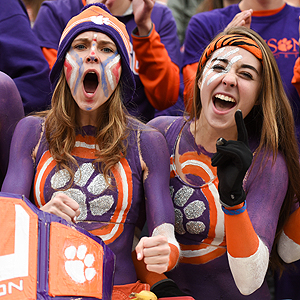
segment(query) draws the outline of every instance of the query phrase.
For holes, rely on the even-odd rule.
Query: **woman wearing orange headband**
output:
[[[280,266],[276,250],[277,238],[288,216],[294,200],[294,195],[300,197],[298,151],[294,131],[294,123],[291,109],[283,88],[277,65],[269,48],[262,38],[252,30],[244,28],[232,28],[216,37],[206,49],[200,59],[195,82],[192,112],[186,117],[162,117],[154,119],[150,123],[164,134],[168,144],[170,155],[170,189],[175,210],[176,237],[181,247],[181,258],[176,268],[166,274],[168,278],[160,282],[174,280],[181,290],[197,299],[245,299],[270,299],[270,294],[265,278],[270,259],[275,266]],[[152,287],[153,292],[160,286],[156,282]]]

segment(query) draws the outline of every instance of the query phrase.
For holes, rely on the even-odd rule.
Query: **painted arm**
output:
[[[13,134],[15,127],[20,120],[24,117],[24,111],[21,97],[17,88],[13,80],[6,74],[0,71],[0,142],[0,186],[1,186],[7,171],[9,158],[10,145]]]
[[[146,211],[148,228],[150,237],[142,238],[136,248],[137,259],[145,262],[148,270],[158,273],[162,273],[173,268],[176,264],[179,257],[179,246],[175,238],[174,231],[174,224],[175,218],[174,213],[174,209],[169,190],[169,156],[166,142],[162,134],[155,130],[151,129],[141,130],[139,139],[140,151],[140,158],[143,166],[144,188],[146,204]]]
[[[218,188],[223,211],[225,214],[225,229],[228,259],[231,271],[237,287],[243,295],[248,295],[252,293],[260,287],[264,281],[268,266],[269,260],[269,249],[271,249],[278,219],[278,215],[270,213],[274,219],[268,220],[271,223],[266,226],[263,217],[264,212],[259,213],[251,218],[248,213],[247,204],[251,204],[251,209],[254,204],[261,207],[261,210],[268,211],[268,207],[272,206],[278,201],[280,205],[275,209],[278,214],[284,198],[285,193],[280,192],[280,199],[273,195],[273,188],[274,180],[280,185],[284,185],[283,191],[287,191],[286,177],[283,177],[284,180],[278,180],[278,176],[268,177],[273,175],[274,170],[269,170],[270,167],[269,162],[263,163],[265,175],[268,179],[265,185],[257,181],[251,182],[250,189],[258,189],[263,186],[265,190],[269,191],[269,195],[250,193],[245,193],[243,182],[247,171],[251,164],[252,158],[252,154],[248,145],[248,137],[246,128],[243,121],[242,113],[238,110],[235,114],[238,133],[238,137],[237,141],[228,141],[219,139],[217,142],[217,152],[212,159],[212,165],[217,167],[217,171],[219,182]],[[269,237],[261,232],[263,226],[267,227],[271,225]],[[260,220],[256,228],[252,224]],[[258,171],[250,168],[251,172]],[[264,203],[264,208],[260,206]],[[264,241],[262,237],[267,237]]]
[[[138,72],[141,80],[144,86],[145,92],[149,101],[153,107],[159,110],[165,109],[175,104],[178,98],[180,85],[179,68],[172,60],[175,59],[169,56],[168,47],[173,51],[178,48],[176,60],[180,55],[180,47],[179,40],[170,37],[177,36],[175,19],[173,19],[171,11],[163,16],[169,21],[162,30],[158,33],[152,23],[150,16],[155,1],[142,1],[138,0],[133,2],[139,2],[139,6],[133,4],[134,16],[137,27],[132,33],[133,47],[136,57],[139,63],[139,68]],[[143,2],[153,4],[147,8],[142,7]],[[171,34],[173,31],[174,35]]]
[[[42,119],[40,118],[31,116],[23,119],[18,123],[14,132],[11,144],[8,169],[1,191],[23,195],[30,200],[30,193],[33,182],[34,174],[34,161],[32,157],[32,153],[40,138],[42,127]]]

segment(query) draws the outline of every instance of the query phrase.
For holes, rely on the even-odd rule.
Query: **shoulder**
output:
[[[40,133],[42,129],[42,125],[44,121],[43,118],[36,116],[29,116],[22,118],[18,123],[16,129],[16,131],[29,132],[34,133],[35,131],[39,131],[37,132]]]
[[[173,123],[183,121],[184,119],[183,117],[165,116],[159,116],[161,117],[157,117],[148,122],[148,125],[158,130],[164,135],[166,135],[167,132]]]
[[[168,24],[170,27],[170,22],[176,24],[175,19],[173,16],[171,9],[168,6],[155,2],[155,4],[152,11],[151,18],[156,27],[157,28],[164,27],[160,24]]]

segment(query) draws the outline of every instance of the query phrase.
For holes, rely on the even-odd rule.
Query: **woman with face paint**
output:
[[[160,117],[148,122],[163,133],[168,143],[170,158],[170,186],[175,212],[175,235],[181,247],[181,256],[177,267],[166,274],[171,279],[175,281],[181,290],[191,295],[196,299],[270,299],[270,294],[265,278],[270,258],[273,266],[280,266],[276,250],[277,239],[289,214],[295,198],[300,196],[298,150],[295,135],[292,111],[282,85],[276,62],[268,46],[260,36],[250,29],[239,27],[227,30],[216,37],[205,50],[199,62],[194,89],[193,109],[188,117]],[[157,287],[153,284],[152,291]]]
[[[24,195],[34,201],[41,210],[57,215],[86,229],[91,233],[100,237],[112,250],[116,257],[116,266],[112,299],[128,299],[131,293],[149,289],[148,285],[138,282],[131,256],[135,230],[142,227],[146,218],[151,236],[140,240],[136,248],[135,256],[144,263],[149,271],[162,273],[175,267],[179,254],[179,247],[174,236],[174,212],[168,186],[169,166],[168,149],[163,135],[156,130],[128,116],[121,101],[130,101],[134,93],[135,83],[129,60],[130,42],[124,25],[111,15],[103,4],[87,5],[82,12],[70,20],[61,37],[57,59],[49,77],[55,88],[52,99],[52,107],[43,117],[32,116],[24,118],[17,126],[13,138],[8,172],[3,185],[2,191]]]

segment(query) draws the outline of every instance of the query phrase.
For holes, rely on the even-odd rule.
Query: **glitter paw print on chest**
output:
[[[101,216],[110,210],[114,203],[114,199],[112,195],[105,195],[98,197],[102,192],[108,188],[108,186],[102,174],[98,174],[95,176],[96,171],[92,163],[83,163],[80,167],[75,173],[74,178],[74,184],[79,188],[71,188],[63,192],[78,203],[80,207],[80,214],[76,220],[81,221],[86,220],[87,216],[87,202],[86,204],[87,195],[92,196],[93,200],[89,201],[90,210],[92,215],[97,216]],[[51,187],[54,189],[60,189],[65,187],[71,179],[70,175],[67,170],[61,170],[56,172],[51,179]],[[63,191],[60,191],[53,193],[52,198],[58,193],[60,193]]]
[[[67,260],[65,263],[65,269],[68,275],[77,283],[83,283],[92,280],[96,274],[96,270],[92,267],[95,260],[93,254],[87,254],[87,247],[84,245],[79,245],[78,249],[74,246],[70,246],[65,249],[65,256]]]
[[[197,200],[193,201],[188,204],[187,203],[189,199],[192,195],[194,193],[194,189],[190,187],[184,186],[178,190],[175,194],[174,198],[175,210],[175,229],[178,234],[182,235],[187,232],[191,234],[199,234],[204,231],[206,227],[204,223],[195,219],[200,217],[206,209],[205,205],[203,201]],[[171,198],[173,198],[174,188],[170,187]],[[184,219],[188,220],[185,224]]]

